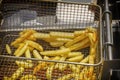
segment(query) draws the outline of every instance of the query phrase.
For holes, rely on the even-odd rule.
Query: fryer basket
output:
[[[5,33],[5,35],[1,36],[2,38],[0,54],[0,79],[2,79],[7,76],[8,77],[10,77],[18,68],[18,67],[15,63],[15,61],[23,61],[32,60],[32,62],[34,66],[33,67],[29,69],[25,69],[25,71],[17,78],[19,79],[27,74],[32,74],[32,72],[35,66],[40,62],[39,64],[42,64],[42,62],[54,63],[56,64],[59,63],[64,66],[65,65],[73,65],[77,66],[78,65],[86,67],[88,70],[90,67],[94,67],[94,72],[96,79],[96,80],[100,80],[101,76],[102,64],[102,36],[101,17],[101,8],[98,6],[93,4],[79,3],[68,2],[56,1],[52,1],[26,0],[21,0],[23,1],[17,0],[12,1],[6,0],[4,0],[1,5],[2,7],[1,9],[3,17],[3,22],[2,22],[0,34]],[[51,31],[69,32],[73,32],[76,30],[83,30],[87,27],[92,27],[97,29],[98,35],[98,40],[99,38],[98,44],[96,57],[95,62],[94,64],[83,63],[67,62],[48,60],[42,60],[33,58],[17,57],[13,56],[15,55],[8,55],[5,49],[5,45],[8,44],[10,44],[14,39],[18,37],[18,33],[23,30],[28,29],[33,29],[39,31],[37,32],[47,33]],[[69,68],[71,67],[67,67],[67,69],[63,71],[55,70],[52,71],[52,79],[50,80],[56,80],[60,77],[64,76],[66,74],[72,74],[72,72]],[[36,74],[35,75],[37,78],[37,80],[49,80],[47,79],[46,78],[46,69],[42,70],[41,70]],[[56,50],[57,48],[50,47],[46,42],[42,41],[38,41],[38,43],[42,43],[43,46],[45,50]],[[89,47],[82,50],[80,50],[83,54],[84,52],[85,57],[89,55]],[[74,77],[78,76],[76,75],[69,80],[78,80],[74,78]],[[12,52],[13,52],[16,50],[13,48],[11,48]],[[77,71],[73,74],[79,74]],[[85,76],[83,77],[88,77],[86,76]]]

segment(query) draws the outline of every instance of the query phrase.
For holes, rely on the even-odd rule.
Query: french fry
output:
[[[90,47],[90,55],[95,55],[96,53],[96,49],[92,47]]]
[[[84,77],[85,73],[86,75],[87,67],[84,67],[81,72],[80,74],[80,78],[79,76],[80,80],[85,80]]]
[[[69,66],[73,73],[79,73],[80,71],[80,69],[76,66],[78,65],[70,64],[69,65]]]
[[[89,61],[89,56],[91,55],[88,55],[88,56],[84,58],[84,59],[79,62],[81,63],[88,63]],[[79,71],[85,66],[79,65],[77,65],[77,67],[79,70]]]
[[[24,71],[24,68],[23,67],[19,67],[12,75],[11,78],[12,80],[16,80]]]
[[[47,33],[34,33],[33,36],[38,39],[46,39],[50,38],[50,35]]]
[[[65,48],[65,49],[58,50],[54,50],[48,51],[40,52],[41,55],[50,56],[59,56],[68,55],[69,52],[70,54],[70,49],[69,48]]]
[[[80,80],[79,77],[80,79],[80,75],[78,74],[73,74],[74,80]]]
[[[91,42],[87,42],[84,46],[83,45],[81,49],[83,49],[91,46],[90,43]],[[80,50],[79,46],[78,48],[75,49],[75,51]]]
[[[36,41],[36,39],[32,34],[31,36],[27,38],[29,40]]]
[[[27,58],[31,58],[31,56],[29,48],[25,51],[25,57]],[[27,60],[29,62],[33,62],[31,60]]]
[[[32,29],[28,29],[24,30],[18,34],[21,36],[24,35],[26,32],[31,31],[32,33],[36,33],[36,31]]]
[[[6,76],[2,79],[5,80],[15,80],[10,78],[11,77],[6,77]]]
[[[68,58],[69,58],[82,55],[82,53],[80,52],[70,52],[67,57]]]
[[[19,46],[15,52],[14,51],[14,55],[17,55],[24,46],[26,44],[22,43],[20,44],[19,45]]]
[[[27,49],[28,43],[27,43],[21,48],[22,49],[18,51],[20,52],[16,53],[15,57],[16,56],[19,57],[24,54],[25,50]]]
[[[74,62],[79,62],[83,59],[84,55],[79,55],[81,56],[77,56],[67,59],[67,61]]]
[[[26,48],[29,49],[31,51],[35,50],[34,49],[33,47],[29,46]]]
[[[57,79],[58,80],[71,80],[71,79],[73,76],[73,74],[69,74],[65,75]]]
[[[43,40],[47,42],[55,42],[56,40],[56,38],[54,37],[49,36],[51,37],[49,38],[44,38]]]
[[[93,75],[94,71],[94,67],[92,66],[90,66],[88,70],[88,74],[87,72],[88,77],[91,77]],[[90,55],[89,58],[89,62],[90,64],[94,64],[95,55],[94,57],[94,55]]]
[[[28,45],[40,51],[43,51],[43,47],[39,44],[33,41],[27,40],[26,39],[26,43],[28,43]]]
[[[12,53],[11,50],[10,46],[7,44],[6,45],[6,50],[8,54],[11,54]]]
[[[25,57],[27,58],[31,58],[30,50],[28,48],[25,52]]]
[[[93,34],[94,33],[88,33],[88,35],[91,45],[94,45]]]
[[[47,80],[52,80],[52,74],[54,67],[54,65],[53,65],[49,67],[48,68],[46,72],[46,76]]]
[[[30,62],[20,61],[15,61],[15,62],[19,67],[28,68],[32,68],[33,66],[34,65]]]
[[[76,37],[81,35],[82,34],[88,33],[87,32],[87,30],[81,30],[79,31],[74,31],[74,34]]]
[[[71,41],[72,41],[72,39],[66,38],[56,38],[56,41],[60,42],[64,42],[65,43]]]
[[[68,66],[66,65],[62,66],[64,65],[60,63],[58,63],[55,65],[55,69],[57,69],[57,68],[61,71],[66,70],[64,69]],[[61,57],[62,58],[58,61],[65,61],[66,57],[67,56],[65,56]]]
[[[69,47],[68,47],[71,51],[75,50],[79,50],[85,48],[84,46],[89,42],[89,39],[87,38],[83,40]]]
[[[43,59],[47,60],[51,59],[47,56],[43,56],[45,57]]]
[[[64,42],[60,42],[56,41],[54,42],[50,42],[50,45],[53,47],[59,47],[64,45]]]
[[[50,32],[50,34],[52,37],[59,38],[71,38],[69,39],[74,38],[74,34],[73,33],[63,32]]]
[[[62,58],[60,56],[56,56],[51,59],[52,60],[60,60]]]
[[[81,35],[75,38],[71,41],[67,42],[65,45],[65,47],[69,47],[74,44],[83,40],[88,37],[87,36],[86,34],[81,34]]]
[[[42,62],[40,63],[34,68],[33,73],[34,74],[35,74],[42,69],[47,66],[46,62]]]
[[[67,47],[63,46],[60,46],[60,49],[65,49]]]
[[[97,80],[95,73],[94,73],[91,79],[92,80]]]
[[[17,43],[21,43],[22,42],[26,39],[31,35],[34,33],[30,30],[28,31],[27,32],[16,39],[14,39],[16,40],[12,42],[11,45],[12,46],[16,45]]]
[[[22,79],[19,80],[37,80],[36,76],[32,75],[28,74],[30,75],[26,75],[20,78]]]
[[[33,56],[38,59],[42,59],[41,55],[40,54],[37,50],[33,50]]]

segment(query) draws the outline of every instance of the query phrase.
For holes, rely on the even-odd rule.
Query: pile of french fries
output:
[[[10,49],[10,47],[11,46],[15,48],[17,48],[16,49],[13,54],[14,56],[19,57],[24,56],[27,58],[33,58],[49,60],[65,61],[81,63],[85,63],[94,64],[95,62],[97,46],[98,43],[97,30],[93,28],[89,27],[84,30],[77,31],[71,32],[62,32],[52,31],[48,33],[36,32],[38,31],[27,29],[29,30],[25,30],[19,33],[19,37],[16,39],[10,44],[10,46],[8,44],[6,45],[6,49],[9,55],[10,54],[13,52]],[[27,75],[22,77],[21,80],[28,80],[27,78],[30,76],[36,80],[36,78],[34,75],[38,74],[36,73],[43,69],[46,69],[46,79],[48,80],[52,80],[52,76],[53,70],[58,69],[56,70],[62,71],[67,70],[65,69],[70,68],[72,72],[71,74],[68,74],[61,77],[56,80],[68,80],[74,78],[74,80],[96,80],[96,75],[94,72],[94,67],[92,66],[88,67],[80,65],[68,64],[58,63],[52,62],[48,62],[38,61],[37,64],[39,64],[35,66],[33,70],[33,74],[31,75]],[[27,68],[33,68],[34,65],[31,60],[28,60],[24,61],[15,61],[16,64],[20,67],[15,73],[20,75],[20,74],[19,69],[23,68],[23,69]],[[42,43],[39,43],[36,41],[41,40],[42,40],[49,44],[51,47],[55,47],[59,48],[55,50],[45,50],[43,47]],[[81,49],[84,49],[88,47],[90,47],[89,54],[90,55],[85,56],[84,53],[80,52]],[[6,76],[4,79],[6,80]],[[25,70],[22,70],[22,71],[23,72]],[[17,78],[16,76],[15,79]]]

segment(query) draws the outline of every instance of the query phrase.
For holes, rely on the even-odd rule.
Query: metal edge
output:
[[[99,66],[103,64],[101,63],[95,64],[81,63],[73,62],[63,61],[49,60],[40,59],[34,58],[30,58],[20,57],[10,56],[4,55],[0,55],[0,57],[4,58],[10,58],[15,59],[19,60],[17,59],[28,60],[39,61],[52,62],[58,63],[71,64],[77,65],[90,66]],[[2,58],[0,58],[0,59],[1,59]]]

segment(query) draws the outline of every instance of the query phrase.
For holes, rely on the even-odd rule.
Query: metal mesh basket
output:
[[[49,1],[43,1],[33,0],[35,1],[29,0],[13,0],[15,1],[8,0],[4,0],[2,3],[2,7],[1,9],[3,17],[3,22],[2,22],[0,35],[4,33],[6,34],[1,36],[3,37],[1,44],[0,57],[0,79],[3,79],[8,80],[7,76],[8,77],[14,76],[15,78],[19,79],[22,77],[27,75],[33,75],[33,72],[34,67],[45,62],[50,63],[58,64],[58,63],[62,65],[62,66],[67,65],[65,70],[61,71],[58,70],[53,68],[52,73],[50,72],[52,71],[48,69],[52,67],[49,65],[46,69],[46,67],[41,70],[36,74],[34,74],[35,77],[36,75],[37,80],[55,80],[60,79],[58,80],[63,80],[61,77],[65,75],[68,75],[70,80],[80,80],[76,78],[81,76],[77,74],[84,73],[81,75],[85,78],[84,79],[89,76],[90,76],[88,71],[84,76],[83,74],[85,73],[83,69],[87,69],[85,71],[89,70],[90,66],[91,67],[95,68],[94,69],[93,75],[94,74],[93,78],[90,79],[96,78],[94,79],[96,80],[100,79],[102,66],[102,37],[101,16],[101,12],[100,7],[95,5],[89,4],[67,2]],[[51,31],[69,32],[73,32],[76,30],[82,30],[86,28],[87,26],[96,28],[98,32],[98,36],[99,40],[98,44],[96,57],[95,62],[95,64],[82,63],[68,62],[57,61],[49,60],[41,60],[33,58],[30,59],[22,57],[23,58],[18,57],[14,57],[12,54],[8,55],[5,49],[5,45],[11,43],[14,39],[18,37],[18,35],[19,31],[27,29],[33,29],[39,31],[37,32],[47,33]],[[32,60],[33,67],[29,68],[25,68],[23,72],[18,71],[18,73],[14,74],[13,73],[19,68],[15,61],[29,61],[27,60]],[[56,50],[57,48],[50,47],[46,42],[42,41],[37,41],[38,43],[42,43],[44,49],[47,50]],[[78,73],[76,68],[72,72],[69,65],[79,66],[83,66],[82,67]],[[80,51],[84,53],[85,57],[89,55],[89,47],[78,51]],[[47,74],[47,72],[51,74],[52,74],[52,75],[51,79],[46,78]],[[15,51],[15,47],[10,49],[14,52]],[[30,78],[32,77],[28,76],[28,79],[32,79]]]

